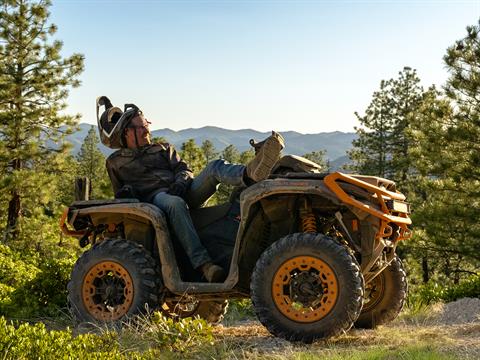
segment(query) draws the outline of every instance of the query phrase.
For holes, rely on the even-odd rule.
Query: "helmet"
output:
[[[99,96],[96,101],[96,109],[97,121],[101,142],[106,146],[113,149],[123,148],[127,146],[124,137],[124,131],[134,117],[142,113],[140,109],[135,104],[125,104],[123,112],[119,107],[114,107],[109,99],[105,96]],[[99,108],[102,106],[106,107],[104,111],[99,118]]]

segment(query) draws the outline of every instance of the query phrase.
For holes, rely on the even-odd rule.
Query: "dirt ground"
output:
[[[327,341],[320,341],[310,345],[296,344],[271,336],[267,330],[258,321],[251,319],[237,322],[228,326],[216,326],[215,335],[218,341],[224,345],[225,351],[231,355],[225,357],[238,358],[263,358],[280,359],[321,357],[330,358],[357,358],[355,354],[359,354],[378,349],[379,351],[383,349],[400,352],[405,349],[422,347],[444,356],[439,358],[470,359],[480,359],[480,299],[461,299],[453,303],[445,304],[438,304],[430,308],[424,313],[413,317],[401,316],[395,321],[387,326],[382,326],[374,330],[353,329],[342,335]],[[400,357],[408,359],[417,357],[404,356]]]

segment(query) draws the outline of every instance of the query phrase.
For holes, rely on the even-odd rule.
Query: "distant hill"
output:
[[[249,141],[252,138],[258,141],[267,137],[271,133],[255,131],[251,129],[233,130],[210,126],[194,129],[192,128],[176,131],[167,128],[152,131],[153,137],[163,137],[178,148],[180,148],[183,142],[193,138],[198,145],[207,139],[212,141],[217,151],[221,151],[227,146],[231,144],[235,146],[239,151],[244,151],[250,148]],[[327,156],[334,168],[340,168],[347,160],[346,151],[350,149],[352,141],[357,137],[355,133],[334,132],[311,134],[303,134],[292,131],[281,132],[286,142],[286,148],[283,153],[302,155],[314,151],[325,149]],[[85,136],[92,125],[83,123],[79,125],[80,130],[67,138],[74,146],[74,153],[78,152]],[[109,154],[113,151],[100,144],[101,151],[105,154]]]

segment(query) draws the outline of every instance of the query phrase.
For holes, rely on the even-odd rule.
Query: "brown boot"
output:
[[[246,175],[255,182],[258,182],[267,178],[276,162],[279,160],[281,151],[284,147],[284,138],[279,134],[273,131],[272,130],[272,135],[263,141],[258,143],[251,140],[250,143],[255,149],[255,158],[246,166]]]
[[[200,267],[200,269],[206,279],[209,283],[219,283],[224,281],[226,276],[224,271],[223,268],[211,262],[208,262]]]

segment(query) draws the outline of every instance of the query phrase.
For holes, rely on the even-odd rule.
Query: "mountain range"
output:
[[[192,128],[176,131],[167,128],[152,131],[152,137],[162,137],[179,149],[183,143],[190,139],[194,139],[198,145],[208,139],[213,143],[217,151],[222,151],[227,145],[233,145],[241,152],[250,149],[249,139],[254,139],[259,142],[271,134],[268,132],[261,132],[250,129],[232,130],[210,126],[206,126],[199,128]],[[352,146],[352,141],[358,136],[354,133],[346,133],[337,131],[312,134],[303,134],[293,131],[281,132],[285,139],[286,147],[283,152],[288,154],[301,155],[314,151],[326,150],[326,157],[330,160],[332,167],[336,168],[348,161],[347,152]],[[83,123],[79,125],[79,130],[67,138],[74,146],[73,150],[74,154],[78,152],[84,139],[92,125]],[[111,154],[112,150],[100,144],[99,149],[106,155]]]

